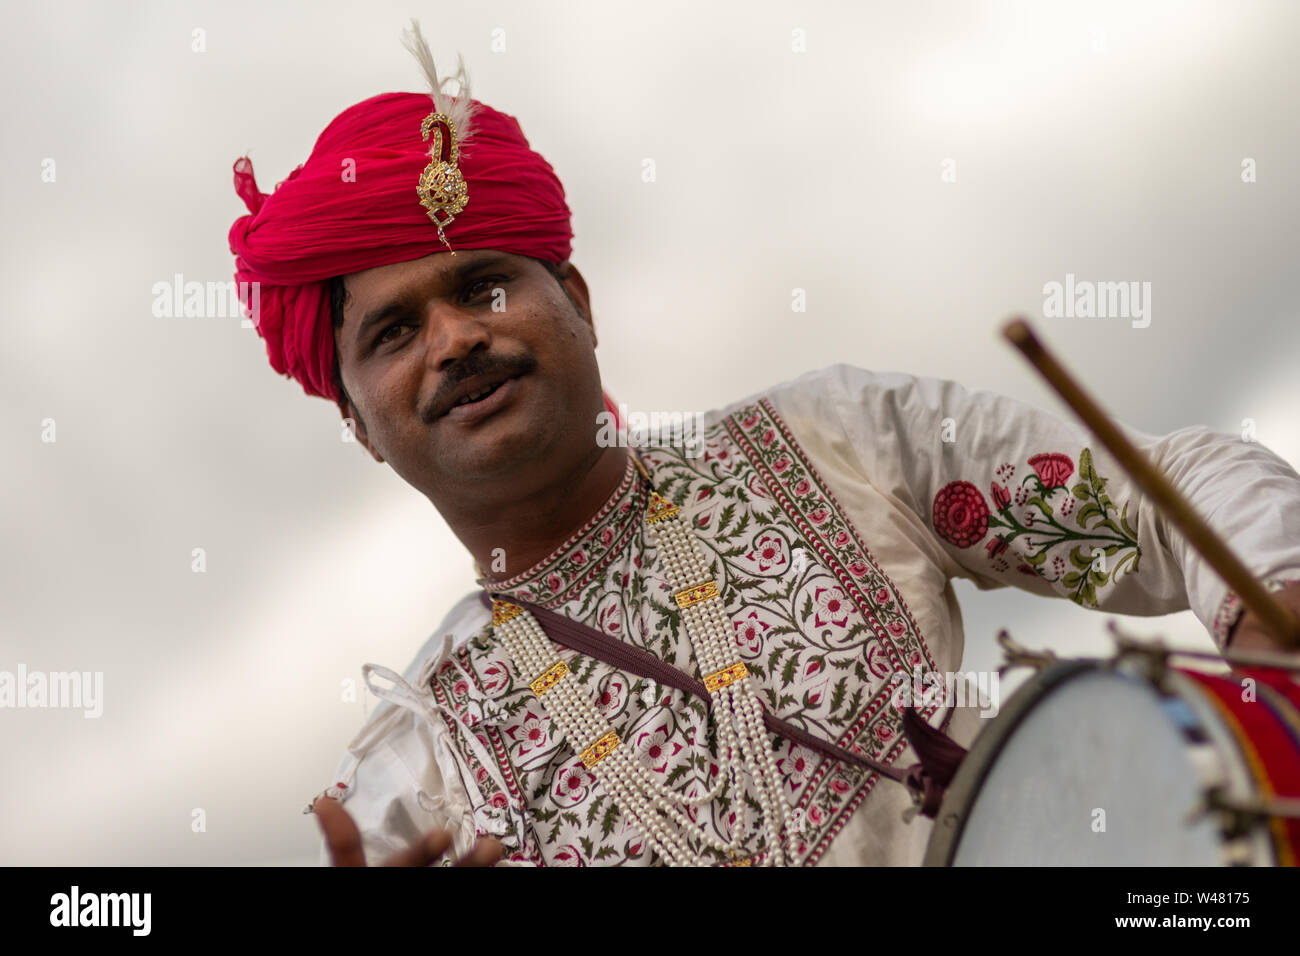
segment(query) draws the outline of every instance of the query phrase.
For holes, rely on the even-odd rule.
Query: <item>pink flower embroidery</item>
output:
[[[620,607],[616,601],[611,601],[600,611],[598,619],[599,629],[604,633],[616,636],[620,634],[622,625]]]
[[[556,852],[553,861],[553,865],[560,866],[580,867],[585,865],[578,848],[570,844],[562,847]]]
[[[867,668],[874,676],[882,678],[888,675],[892,669],[888,663],[887,656],[880,642],[873,639],[867,646]]]
[[[1034,470],[1040,480],[1047,489],[1064,486],[1074,471],[1074,463],[1067,455],[1060,453],[1040,453],[1028,459],[1028,463]]]
[[[933,524],[938,534],[958,547],[968,547],[980,541],[988,530],[989,510],[983,497],[974,485],[966,481],[954,481],[945,486],[936,496],[933,506]]]
[[[847,566],[850,573],[855,577],[860,579],[866,576],[870,570],[869,566],[863,562],[859,561],[855,561]]]
[[[595,784],[595,779],[579,760],[563,769],[556,777],[554,795],[559,805],[566,808],[578,805],[585,800],[589,787]]]
[[[608,547],[613,539],[614,533],[612,527],[607,526],[601,530],[600,538],[602,545]]]
[[[562,580],[556,573],[550,573],[547,578],[547,585],[551,592],[557,592],[561,590],[562,586]]]
[[[838,588],[818,588],[814,594],[815,616],[815,625],[823,628],[828,622],[842,628],[846,624],[849,608],[842,591]]]
[[[520,744],[518,755],[522,756],[538,749],[544,749],[549,742],[546,725],[540,717],[529,715],[529,717],[517,731],[511,732],[511,736],[517,738]]]
[[[753,498],[763,500],[771,500],[771,496],[761,479],[757,476],[753,476],[747,485],[747,489]]]
[[[1010,503],[1011,497],[1007,489],[1002,485],[995,482],[991,486],[991,495],[997,509],[1000,510],[1004,508]]]
[[[836,535],[832,542],[834,547],[842,548],[848,545],[850,537],[847,531],[840,530]]]
[[[510,673],[505,662],[498,659],[491,659],[484,668],[482,680],[486,696],[495,697],[501,694],[510,681]]]
[[[783,540],[773,535],[764,534],[746,556],[751,560],[756,561],[761,571],[768,571],[772,566],[784,565],[786,561]]]
[[[770,428],[765,430],[761,438],[761,444],[766,446],[771,444],[775,437],[775,433],[773,429]]]
[[[597,709],[608,715],[616,713],[621,709],[625,695],[626,687],[622,680],[617,677],[613,677],[596,700]]]
[[[505,808],[508,802],[504,794],[497,792],[492,795],[489,802],[494,808]]]
[[[666,726],[661,726],[654,731],[640,735],[637,742],[637,750],[645,756],[654,771],[658,773],[664,773],[667,768],[669,758],[674,757],[681,751],[682,746],[679,742],[669,740]]]
[[[815,524],[822,524],[829,518],[829,511],[824,508],[819,508],[809,513],[809,519]]]
[[[811,489],[811,483],[806,479],[802,479],[793,489],[794,494],[801,497],[807,494]]]
[[[1000,535],[987,542],[986,547],[990,558],[994,558],[1007,550],[1007,543]]]
[[[775,472],[779,474],[789,468],[792,463],[788,457],[782,456],[773,463],[772,467]]]
[[[736,641],[739,646],[746,649],[752,654],[757,654],[761,649],[763,641],[763,633],[771,626],[759,620],[757,611],[751,611],[746,619],[736,624]]]
[[[812,768],[811,761],[805,756],[809,751],[797,746],[792,749],[790,753],[777,761],[777,769],[785,778],[792,791],[797,789],[805,780],[811,772]]]

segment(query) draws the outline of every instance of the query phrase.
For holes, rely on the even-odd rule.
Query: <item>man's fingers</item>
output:
[[[491,838],[480,838],[470,852],[454,862],[453,866],[491,866],[500,860],[503,854],[503,848],[499,842]]]
[[[319,823],[331,857],[331,866],[365,866],[364,852],[360,833],[354,821],[336,800],[328,797],[320,797],[313,804],[313,811]]]
[[[366,866],[360,831],[350,816],[336,800],[322,796],[314,802],[312,807],[322,831],[334,866]],[[413,846],[396,854],[385,862],[384,866],[427,866],[438,859],[452,846],[451,833],[442,829],[431,831]],[[499,842],[490,838],[485,838],[478,841],[470,852],[455,862],[455,866],[492,866],[502,858],[503,850]]]
[[[413,846],[394,855],[383,865],[388,866],[411,866],[426,867],[439,858],[451,845],[451,836],[447,830],[432,830]]]

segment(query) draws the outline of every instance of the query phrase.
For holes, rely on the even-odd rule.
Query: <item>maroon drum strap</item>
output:
[[[893,767],[814,736],[763,709],[764,723],[769,731],[803,745],[829,758],[865,768],[921,792],[923,796],[922,813],[934,817],[942,794],[966,751],[942,731],[931,727],[912,707],[904,709],[903,724],[905,735],[920,759],[920,763],[906,769]],[[557,644],[602,661],[628,673],[669,686],[695,697],[710,705],[711,697],[703,683],[651,654],[557,613],[511,597],[509,601],[527,609],[536,619],[548,637]],[[490,609],[493,601],[488,592],[480,591],[480,601]],[[951,708],[944,721],[945,727],[952,713]]]

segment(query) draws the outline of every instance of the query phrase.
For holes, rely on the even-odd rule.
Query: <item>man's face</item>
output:
[[[340,375],[361,421],[357,423],[357,438],[380,460],[429,497],[463,497],[473,489],[518,479],[526,470],[554,470],[594,449],[596,416],[603,406],[586,285],[571,265],[563,281],[582,313],[543,265],[527,257],[489,250],[464,250],[454,256],[444,253],[347,275],[342,327],[335,332]],[[495,387],[495,393],[458,406],[460,400]]]

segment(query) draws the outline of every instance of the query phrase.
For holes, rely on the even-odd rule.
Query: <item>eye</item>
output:
[[[376,344],[383,344],[388,341],[391,341],[389,334],[394,329],[410,327],[410,323],[406,322],[395,322],[384,329],[376,339]]]
[[[470,281],[464,288],[464,292],[461,299],[474,298],[473,290],[477,289],[480,285],[496,283],[503,281],[500,277],[486,277]]]

